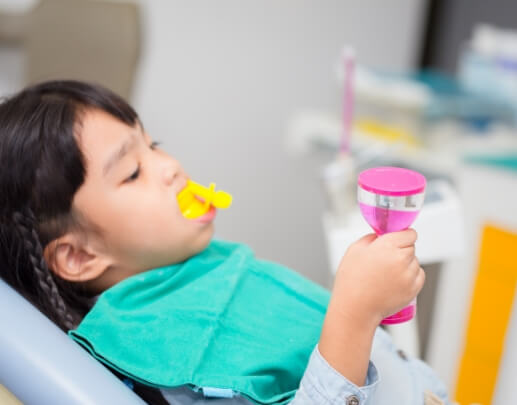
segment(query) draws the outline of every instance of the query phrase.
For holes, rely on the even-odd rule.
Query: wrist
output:
[[[361,300],[351,296],[344,297],[333,294],[329,303],[327,311],[327,315],[330,316],[338,322],[352,326],[361,330],[375,330],[379,325],[383,318],[382,314],[373,310],[364,300]]]

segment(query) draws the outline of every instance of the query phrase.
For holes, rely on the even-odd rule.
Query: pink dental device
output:
[[[406,229],[414,222],[424,202],[424,193],[426,185],[426,180],[424,176],[412,170],[395,167],[379,167],[366,170],[360,173],[358,179],[358,200],[361,212],[368,223],[378,235]],[[381,324],[396,324],[411,320],[416,312],[416,297],[409,305],[398,312],[382,320]]]

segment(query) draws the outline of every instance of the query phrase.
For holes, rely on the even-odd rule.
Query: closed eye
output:
[[[141,172],[141,168],[140,163],[139,163],[136,169],[129,177],[124,180],[124,183],[127,183],[135,181],[139,176]],[[152,150],[155,150],[160,144],[160,142],[154,141],[150,144],[149,148]]]
[[[140,164],[138,164],[137,168],[128,178],[124,180],[124,183],[128,183],[134,181],[139,177],[140,173]]]

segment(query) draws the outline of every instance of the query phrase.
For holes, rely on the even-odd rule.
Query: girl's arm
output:
[[[375,367],[369,360],[375,331],[381,320],[406,306],[418,293],[423,286],[425,275],[415,257],[414,244],[416,240],[416,234],[412,229],[386,235],[378,238],[374,235],[367,235],[352,245],[345,254],[338,269],[331,298],[325,319],[319,343],[312,355],[298,391],[292,405],[331,403],[359,404],[364,402],[376,385],[377,375]]]
[[[318,346],[319,351],[324,359],[338,372],[357,386],[361,386],[365,384],[371,350],[375,331],[381,320],[362,316],[346,316],[340,309],[340,303],[335,300],[331,300],[327,313]]]
[[[381,320],[406,306],[418,293],[423,286],[425,275],[415,256],[414,244],[417,236],[413,229],[377,237],[373,234],[365,236],[353,244],[345,254],[338,268],[331,299],[323,327],[319,345],[322,356],[339,372],[357,385],[362,385],[365,380],[374,333]]]

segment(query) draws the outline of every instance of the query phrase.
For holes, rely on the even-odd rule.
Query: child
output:
[[[367,235],[352,245],[345,254],[337,272],[332,294],[278,265],[254,259],[250,251],[242,245],[213,240],[213,217],[192,221],[181,215],[175,196],[185,187],[188,177],[179,162],[160,149],[143,128],[134,110],[118,96],[99,86],[73,81],[52,81],[30,87],[0,103],[0,275],[63,330],[67,331],[151,404],[200,404],[209,402],[202,395],[230,396],[220,404],[241,404],[250,403],[419,405],[449,403],[443,385],[426,365],[397,351],[387,334],[377,327],[382,319],[407,305],[421,290],[425,276],[414,255],[415,231],[409,230],[381,236]],[[220,346],[213,353],[198,346],[205,337],[207,344]],[[221,338],[201,336],[217,325]],[[228,364],[235,364],[239,372],[218,369]],[[203,387],[198,381],[225,381]],[[181,356],[181,366],[165,356]],[[207,316],[220,306],[216,321]],[[174,384],[160,380],[168,372]],[[201,362],[187,373],[197,355]],[[173,379],[184,376],[182,385]]]

